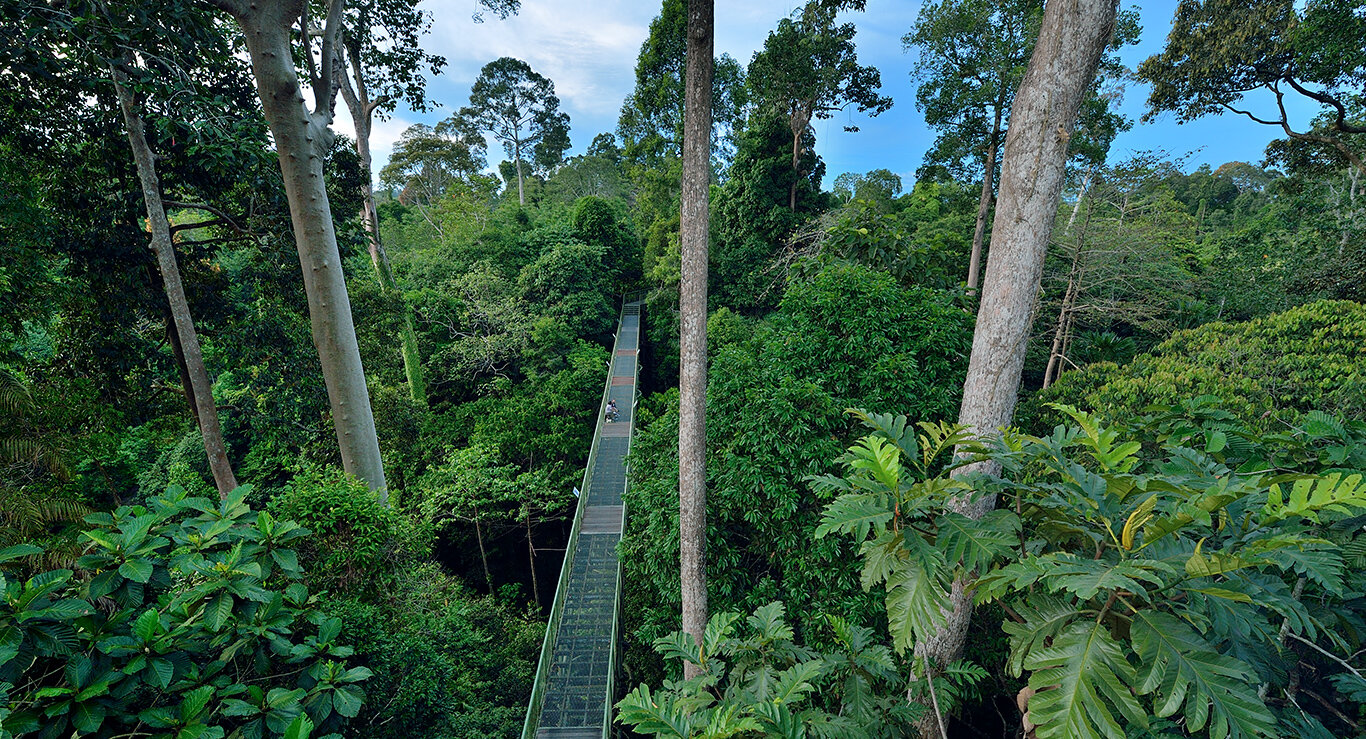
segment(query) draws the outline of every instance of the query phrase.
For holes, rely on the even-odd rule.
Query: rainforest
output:
[[[621,0],[0,0],[0,739],[620,739],[1366,737],[1366,5],[1360,0],[915,0]]]

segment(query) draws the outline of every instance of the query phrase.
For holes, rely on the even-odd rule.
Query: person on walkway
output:
[[[609,399],[606,410],[606,419],[609,424],[616,421],[618,417],[618,410],[614,399]]]

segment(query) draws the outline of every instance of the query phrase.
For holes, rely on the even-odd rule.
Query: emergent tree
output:
[[[993,226],[994,245],[988,260],[959,419],[961,423],[980,434],[990,434],[1010,423],[1015,407],[1046,253],[1065,178],[1069,141],[1082,99],[1092,83],[1115,24],[1117,0],[1072,0],[1047,4],[1036,45],[1014,101],[1003,156],[1000,195]],[[930,673],[952,663],[962,651],[973,602],[962,580],[954,580],[944,621],[933,637],[915,645]],[[974,498],[964,496],[952,501],[953,511],[978,520],[995,506],[994,497]],[[934,737],[941,733],[935,717],[928,716],[919,724],[923,736]],[[959,474],[974,471],[1000,472],[984,463],[962,467]]]
[[[749,81],[755,104],[781,112],[787,119],[792,135],[792,167],[796,174],[789,191],[789,209],[796,210],[797,182],[805,173],[801,171],[803,139],[812,120],[829,118],[836,112],[853,105],[860,111],[875,116],[891,108],[892,99],[879,95],[880,74],[874,66],[859,66],[853,40],[856,30],[853,23],[835,24],[835,10],[813,1],[794,17],[781,20],[777,29],[770,33],[762,50],[756,53],[749,68]],[[846,131],[857,131],[857,126],[845,126]]]
[[[473,122],[500,142],[515,165],[518,188],[519,204],[525,205],[524,177],[524,160],[529,158],[536,171],[545,172],[560,162],[569,145],[569,116],[558,109],[560,102],[554,91],[554,82],[533,71],[525,61],[503,56],[485,65],[470,91],[470,105],[460,111],[459,117]]]

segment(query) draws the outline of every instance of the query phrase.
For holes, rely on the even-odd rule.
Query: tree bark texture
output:
[[[351,63],[351,71],[355,79],[353,87],[345,72],[345,64],[336,72],[341,82],[339,89],[351,115],[356,135],[356,148],[360,166],[365,175],[362,192],[362,222],[367,234],[369,254],[382,293],[396,292],[398,288],[394,278],[391,263],[382,242],[372,180],[372,157],[370,142],[374,112],[381,102],[371,99],[361,69],[358,55],[352,50],[347,56]],[[403,322],[399,332],[400,348],[411,398],[422,405],[426,404],[425,380],[415,334],[412,307],[403,300]]]
[[[1046,5],[1038,40],[1013,104],[1003,155],[998,202],[993,222],[992,250],[988,258],[959,420],[980,434],[990,434],[1009,424],[1015,408],[1044,260],[1063,186],[1068,145],[1081,99],[1093,80],[1102,52],[1113,31],[1117,0],[1053,0]],[[951,585],[950,607],[938,635],[918,645],[916,650],[935,668],[946,666],[961,654],[971,614],[971,593],[959,578]],[[995,507],[995,498],[961,498],[950,504],[951,509],[977,519]],[[939,736],[932,717],[917,726],[923,737]],[[982,470],[975,464],[960,469],[958,474]]]
[[[387,489],[382,462],[324,178],[324,154],[331,144],[332,64],[323,63],[320,81],[315,83],[315,111],[310,112],[302,96],[291,46],[291,28],[302,12],[302,0],[253,0],[249,3],[226,0],[215,0],[215,4],[232,12],[243,30],[263,110],[274,140],[286,190],[308,301],[312,336],[320,358],[344,470],[362,480],[387,504]],[[341,11],[341,3],[334,1],[327,20],[330,28]],[[329,61],[334,53],[325,39],[322,58]]]
[[[986,224],[990,213],[993,198],[996,169],[996,157],[1002,122],[1005,95],[1004,88],[997,100],[993,124],[983,162],[983,181],[975,227],[966,286],[969,292],[975,292],[978,286],[981,258],[985,243]]]
[[[689,0],[688,9],[685,90],[685,111],[681,195],[680,382],[679,458],[680,546],[680,570],[683,630],[701,643],[708,615],[705,567],[706,549],[706,489],[705,406],[707,382],[707,316],[709,229],[710,139],[712,124],[712,101],[714,0]],[[693,677],[697,668],[685,662],[685,677]]]
[[[176,344],[183,359],[191,390],[190,406],[202,436],[210,470],[221,499],[225,498],[238,484],[228,456],[212,391],[212,383],[207,372],[181,279],[153,156],[145,137],[144,121],[138,112],[127,75],[116,67],[111,67],[112,77],[134,158],[143,194],[151,236],[150,246],[157,259],[169,307]]]

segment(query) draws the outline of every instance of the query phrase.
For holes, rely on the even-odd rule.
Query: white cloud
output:
[[[646,35],[652,13],[641,11],[641,4],[622,0],[589,4],[567,0],[525,1],[519,14],[504,20],[488,19],[482,24],[472,23],[466,2],[429,3],[437,21],[426,44],[432,51],[446,56],[450,64],[446,74],[466,91],[485,63],[505,55],[528,62],[536,71],[555,82],[557,93],[573,117],[574,112],[598,115],[614,113],[633,82],[632,71],[637,50]],[[460,101],[447,101],[448,107],[457,107]]]
[[[387,163],[395,144],[403,131],[415,123],[401,116],[396,115],[386,119],[377,119],[372,123],[370,143],[372,158],[372,171],[375,173]],[[340,104],[333,122],[333,130],[337,133],[354,139],[356,132],[349,112]]]

